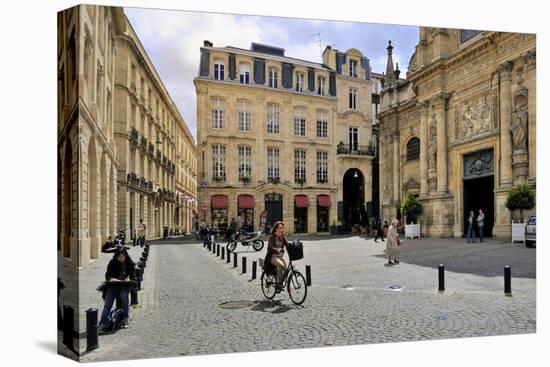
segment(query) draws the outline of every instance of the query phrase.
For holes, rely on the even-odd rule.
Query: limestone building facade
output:
[[[245,224],[256,230],[260,227],[260,214],[266,211],[268,228],[275,220],[284,220],[288,233],[327,233],[338,225],[349,226],[364,216],[364,202],[371,199],[371,162],[376,152],[372,143],[371,82],[369,60],[357,50],[351,49],[343,52],[327,47],[323,53],[323,64],[286,56],[282,48],[254,43],[249,50],[233,47],[215,47],[207,40],[200,50],[200,71],[194,81],[197,95],[197,126],[199,201],[199,217],[208,223],[223,230],[233,218],[240,216]]]
[[[420,27],[418,43],[409,63],[406,80],[400,79],[393,68],[390,45],[388,49],[388,62],[379,114],[381,139],[380,171],[380,199],[383,216],[388,219],[395,217],[402,202],[408,193],[418,195],[423,205],[423,213],[420,218],[422,235],[438,237],[459,237],[464,235],[468,211],[483,209],[486,215],[485,234],[500,239],[510,239],[511,214],[505,206],[506,195],[514,185],[525,183],[536,189],[536,35],[525,34]]]
[[[58,143],[57,164],[58,168],[57,213],[58,251],[78,268],[85,266],[99,256],[102,244],[122,228],[128,227],[128,239],[132,238],[136,224],[142,216],[149,228],[149,238],[160,237],[164,225],[175,231],[174,220],[176,201],[175,174],[178,169],[187,170],[181,176],[182,180],[195,173],[191,167],[196,166],[195,145],[183,120],[174,105],[121,8],[90,5],[79,5],[58,13],[58,118],[57,131]],[[181,149],[186,149],[187,155],[180,158],[180,166],[176,167],[176,138],[181,140]],[[196,187],[190,183],[182,186],[190,199],[196,200]],[[181,215],[188,215],[191,207],[181,210]],[[159,142],[152,151],[150,142]]]

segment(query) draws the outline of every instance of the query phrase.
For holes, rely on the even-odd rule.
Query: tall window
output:
[[[246,100],[240,100],[238,103],[238,114],[239,130],[242,131],[250,131],[251,129],[251,108],[250,104],[251,103]]]
[[[325,95],[325,77],[321,76],[320,75],[317,79],[318,88],[317,93],[320,95]]]
[[[214,97],[212,100],[212,127],[216,129],[220,129],[225,127],[225,103],[222,99],[218,97]]]
[[[349,76],[353,77],[357,77],[357,64],[358,66],[357,60],[350,60],[349,69]]]
[[[306,179],[306,151],[303,149],[295,149],[294,153],[295,165],[294,174],[295,172],[295,182],[298,183],[304,183]]]
[[[420,140],[417,138],[412,138],[407,144],[407,156],[406,161],[418,160],[420,155]]]
[[[250,67],[249,64],[243,63],[241,63],[240,66],[240,83],[243,84],[249,84]]]
[[[294,123],[294,135],[299,136],[306,136],[306,112],[304,108],[298,108],[295,110]]]
[[[317,154],[317,183],[328,183],[328,152],[324,151],[318,151]]]
[[[212,145],[212,177],[213,181],[225,181],[226,177],[226,147],[223,145]]]
[[[219,60],[216,60],[214,66],[214,79],[217,80],[224,80],[224,65],[223,61]]]
[[[251,175],[251,147],[247,146],[239,146],[238,149],[239,164],[238,168],[239,180],[246,178],[250,179]]]
[[[328,136],[328,113],[325,111],[321,110],[317,111],[317,137],[323,138],[327,138]]]
[[[278,134],[279,132],[279,114],[280,116],[279,106],[276,104],[270,103],[272,104],[268,104],[267,109],[267,132],[270,133]]]
[[[357,106],[357,89],[355,88],[349,88],[349,108],[355,110]]]
[[[358,144],[359,140],[358,135],[358,127],[350,127],[349,126],[348,131],[349,151],[357,151],[358,149]]]
[[[270,67],[269,70],[269,87],[274,88],[278,88],[278,69],[275,67]]]
[[[267,175],[268,181],[278,180],[280,179],[279,168],[279,148],[267,148]]]
[[[303,73],[296,73],[296,91],[301,92],[303,92],[304,88],[304,84],[305,76]]]

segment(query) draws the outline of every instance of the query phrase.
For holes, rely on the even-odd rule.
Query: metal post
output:
[[[445,290],[444,268],[444,265],[442,264],[440,264],[438,270],[438,291],[440,292],[444,292]]]
[[[221,245],[217,244],[216,255],[217,256],[219,257],[220,255],[220,246]]]
[[[311,267],[310,265],[306,265],[305,269],[306,271],[306,282],[307,286],[311,286],[312,282],[311,281]]]
[[[137,305],[139,304],[138,297],[138,289],[134,287],[133,286],[130,290],[130,305]]]
[[[511,267],[508,265],[507,264],[504,268],[504,292],[506,296],[512,296],[511,285]]]
[[[140,260],[142,264],[142,268],[145,268],[146,266],[146,259],[144,257],[140,257]]]
[[[231,251],[229,250],[228,249],[227,254],[226,263],[230,263],[230,259]]]
[[[74,310],[71,306],[65,305],[63,307],[63,344],[68,347],[72,351],[74,351],[73,335],[74,331]]]
[[[237,268],[238,264],[237,263],[237,253],[233,253],[233,260],[234,264],[233,267],[236,268]]]
[[[225,258],[225,249],[222,245],[221,250],[221,260],[224,260]]]
[[[257,269],[257,261],[253,261],[252,264],[252,279],[256,279],[257,273],[256,275]]]
[[[242,259],[242,273],[245,274],[246,274],[247,270],[247,258],[243,256]]]
[[[86,310],[86,324],[87,346],[86,351],[91,351],[99,347],[98,342],[98,308],[90,308]]]

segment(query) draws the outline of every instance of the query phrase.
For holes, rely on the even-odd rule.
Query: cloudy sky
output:
[[[370,59],[372,70],[380,73],[385,71],[387,41],[391,40],[394,47],[393,60],[397,62],[404,77],[409,59],[413,52],[418,39],[418,26],[388,25],[369,23],[342,22],[274,17],[222,14],[136,8],[124,8],[125,12],[165,85],[192,133],[196,138],[196,103],[193,79],[198,73],[200,50],[204,40],[209,40],[217,47],[232,46],[249,49],[251,42],[255,42],[273,45],[284,48],[287,56],[318,62],[322,61],[321,53],[326,45],[331,45],[339,50],[344,51],[350,48],[357,48]],[[321,49],[319,43],[319,34],[321,41]]]

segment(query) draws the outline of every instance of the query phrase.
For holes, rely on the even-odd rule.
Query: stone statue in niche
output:
[[[527,150],[527,129],[528,111],[524,110],[525,111],[513,111],[513,118],[511,128],[513,143],[513,152],[522,152]]]
[[[473,119],[472,108],[468,103],[464,112],[463,117],[464,124],[463,125],[463,136],[466,137],[472,136],[474,131],[474,126]]]
[[[430,127],[429,135],[428,150],[428,168],[431,169],[436,169],[437,136],[435,124]]]

